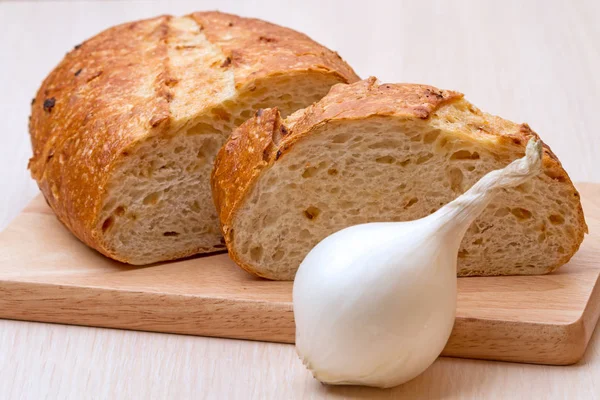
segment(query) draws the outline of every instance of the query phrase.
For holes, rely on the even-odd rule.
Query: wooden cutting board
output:
[[[132,267],[109,260],[83,245],[59,223],[40,195],[0,235],[0,317],[14,319],[139,330],[293,343],[292,282],[272,282],[253,277],[235,266],[225,254],[201,257],[144,267]],[[542,276],[458,278],[458,305],[456,323],[443,355],[450,356],[560,365],[575,363],[582,357],[600,312],[600,184],[580,184],[580,189],[590,233],[572,261],[554,274]]]

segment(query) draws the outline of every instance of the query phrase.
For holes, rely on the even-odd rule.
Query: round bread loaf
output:
[[[62,222],[82,241],[111,258],[133,264],[145,264],[224,249],[209,184],[214,156],[234,128],[253,115],[256,109],[275,106],[285,115],[310,104],[324,96],[335,83],[356,81],[358,77],[339,56],[300,33],[262,21],[215,12],[200,12],[182,17],[164,16],[120,25],[109,29],[75,47],[46,78],[33,101],[30,130],[33,152],[29,167],[48,203]]]

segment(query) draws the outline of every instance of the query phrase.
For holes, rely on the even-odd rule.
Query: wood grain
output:
[[[293,343],[295,334],[292,307],[292,283],[267,281],[248,274],[233,264],[225,253],[142,267],[133,267],[112,261],[83,245],[60,224],[39,195],[0,236],[0,317],[15,319],[196,335]],[[600,232],[600,207],[594,202],[600,190],[600,185],[590,184],[580,187],[590,232],[573,261],[554,274],[542,276],[488,277],[460,278],[458,282],[458,299],[456,323],[443,355],[509,361],[560,365],[575,363],[581,359],[600,313],[600,237],[594,232]]]
[[[73,45],[113,24],[166,13],[182,15],[191,11],[216,9],[280,23],[302,31],[342,54],[361,76],[375,75],[385,81],[418,82],[460,91],[481,108],[518,122],[528,121],[558,155],[574,181],[600,181],[600,159],[596,155],[600,147],[598,102],[600,57],[600,1],[589,0],[575,2],[526,0],[512,1],[373,0],[365,3],[311,0],[283,4],[279,1],[192,0],[188,1],[39,2],[24,1],[0,2],[0,124],[0,231],[38,192],[25,167],[31,150],[26,128],[30,99],[44,77]],[[474,360],[442,357],[420,377],[401,387],[385,391],[356,387],[330,387],[319,385],[297,359],[293,346],[274,343],[0,320],[0,397],[10,399],[114,399],[123,398],[330,399],[353,398],[378,399],[600,399],[600,329],[596,329],[583,359],[574,366],[562,367]]]

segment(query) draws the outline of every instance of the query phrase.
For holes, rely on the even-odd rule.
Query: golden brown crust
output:
[[[232,69],[236,87],[248,87],[256,78],[307,71],[317,71],[335,76],[339,82],[351,82],[358,79],[355,72],[333,53],[298,32],[261,21],[210,11],[180,18],[165,16],[123,24],[106,30],[73,49],[49,75],[42,84],[32,105],[30,129],[33,152],[29,167],[42,192],[60,220],[81,240],[105,254],[124,261],[104,247],[98,218],[112,170],[139,142],[156,135],[168,134],[180,127],[178,123],[191,113],[190,103],[196,106],[196,113],[211,105],[215,94],[223,91],[223,84],[213,79],[209,69]],[[216,65],[198,65],[191,52],[202,53],[180,27],[193,20],[199,35],[204,35],[212,45],[221,46],[223,52],[234,55],[228,62],[226,56]],[[178,57],[178,64],[174,66],[171,56]],[[181,64],[187,59],[192,66]]]
[[[463,95],[452,91],[440,90],[431,86],[410,84],[380,84],[374,77],[348,85],[340,84],[333,87],[328,95],[316,103],[282,121],[276,109],[264,109],[261,116],[256,116],[238,128],[217,156],[212,178],[213,195],[230,256],[236,263],[249,272],[260,275],[252,266],[245,263],[238,256],[234,246],[231,228],[235,215],[264,169],[269,168],[286,154],[296,142],[310,135],[324,124],[382,116],[404,119],[428,119],[445,105],[461,101],[469,113],[465,122],[469,130],[464,133],[493,137],[498,145],[508,144],[519,147],[523,155],[528,141],[531,137],[540,138],[527,124],[516,124],[498,117],[485,114],[462,99]],[[556,155],[544,144],[543,172],[550,178],[564,184],[567,192],[578,199],[579,195]],[[567,262],[579,248],[587,229],[580,201],[577,210],[580,228],[576,233],[576,245],[564,254],[561,260],[546,272],[550,272]]]
[[[294,126],[294,132],[304,132],[317,125],[326,123],[331,120],[352,119],[360,119],[375,115],[387,115],[405,118],[414,118],[427,119],[429,115],[443,104],[462,98],[462,94],[453,91],[441,90],[427,85],[407,84],[379,84],[376,78],[371,77],[351,85],[337,85],[332,88],[325,99],[308,108],[304,115]]]
[[[211,183],[213,190],[213,197],[221,223],[222,231],[227,243],[231,243],[233,237],[230,223],[233,219],[233,212],[238,209],[249,190],[261,174],[262,170],[272,164],[277,154],[277,147],[281,140],[287,133],[286,127],[282,125],[281,117],[277,109],[258,110],[255,116],[236,129],[228,141],[220,150],[216,158]],[[250,272],[255,272],[237,258],[235,252],[230,252],[230,255],[236,263]]]
[[[237,90],[277,71],[311,70],[338,76],[341,82],[355,82],[358,78],[355,73],[337,53],[331,51],[315,42],[304,34],[260,20],[247,18],[216,12],[201,12],[190,15],[200,24],[208,40],[220,47],[227,57],[223,64],[233,66]]]
[[[164,42],[169,16],[117,26],[101,33],[73,49],[44,81],[33,103],[30,126],[33,154],[29,167],[46,199],[61,221],[81,239],[92,246],[95,240],[92,229],[107,175],[106,171],[129,145],[147,135],[149,130],[162,130],[168,122],[169,112],[167,96],[163,93],[165,76],[165,51]],[[130,89],[148,87],[148,91],[142,92]]]

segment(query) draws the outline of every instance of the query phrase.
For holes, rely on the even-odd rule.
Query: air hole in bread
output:
[[[302,175],[303,178],[310,178],[316,175],[318,168],[316,167],[309,167],[305,169]]]
[[[438,144],[439,148],[444,149],[447,145],[449,141],[448,137],[444,136],[439,140]]]
[[[334,168],[332,168],[327,171],[328,175],[334,176],[338,174],[338,170]]]
[[[465,258],[469,253],[466,249],[461,249],[458,253],[458,257],[461,258]]]
[[[263,253],[263,248],[260,246],[255,246],[257,247],[253,247],[250,251],[250,256],[252,260],[256,262],[261,261]]]
[[[272,258],[273,261],[278,261],[282,260],[285,254],[285,253],[283,250],[279,249],[277,249],[273,255]]]
[[[526,182],[524,183],[519,185],[515,187],[516,190],[522,193],[530,193],[532,189],[531,183],[530,182]]]
[[[303,229],[299,232],[298,237],[301,239],[308,239],[312,237],[312,236],[309,230],[305,229]]]
[[[476,160],[480,158],[479,153],[475,152],[471,152],[467,150],[458,150],[451,155],[450,160]]]
[[[557,252],[561,254],[564,254],[565,252],[565,251],[564,247],[560,246],[557,248]]]
[[[163,236],[168,237],[174,237],[179,236],[179,233],[174,231],[168,231],[163,233]]]
[[[352,135],[348,133],[341,133],[343,134],[339,134],[333,137],[332,142],[333,143],[344,143],[346,142],[350,139]]]
[[[194,200],[191,205],[190,208],[195,212],[199,212],[201,209],[199,202],[196,200]]]
[[[382,141],[376,142],[368,146],[369,149],[383,149],[396,148],[400,147],[400,142],[393,140],[386,140]]]
[[[424,163],[433,157],[433,154],[429,153],[426,153],[426,154],[419,156],[416,161],[416,164],[422,164]]]
[[[519,208],[515,208],[511,209],[511,213],[520,220],[523,220],[531,218],[532,214],[529,210],[523,208],[517,207]]]
[[[409,159],[405,159],[407,160],[400,161],[399,160],[396,164],[400,166],[405,167],[410,164],[411,160]]]
[[[208,134],[206,133],[215,134],[221,134],[221,132],[213,126],[209,124],[205,123],[198,123],[192,127],[187,130],[186,134],[189,135]]]
[[[483,239],[481,238],[479,238],[475,240],[472,243],[475,245],[479,245],[483,243]]]
[[[474,165],[470,165],[465,168],[469,171],[473,171],[475,170],[475,166]]]
[[[124,215],[126,208],[124,206],[120,206],[116,208],[114,212],[115,215],[120,216]]]
[[[181,146],[177,146],[176,148],[175,146],[174,153],[177,154],[178,154],[185,150],[185,147]]]
[[[404,208],[408,208],[412,206],[418,202],[418,198],[414,197],[408,201],[404,207]]]
[[[494,216],[497,217],[503,217],[507,215],[510,212],[508,208],[502,207],[504,208],[499,208],[499,209],[495,211]]]
[[[272,214],[267,214],[263,217],[262,222],[262,227],[267,227],[275,223],[277,220],[276,216]]]
[[[439,130],[435,130],[433,131],[427,132],[423,137],[423,141],[425,144],[429,144],[434,142],[438,137],[440,135],[440,131]]]
[[[319,215],[320,215],[321,211],[319,208],[312,206],[311,206],[304,210],[304,214],[307,219],[312,220],[316,219]]]
[[[462,190],[463,177],[464,179],[463,172],[458,168],[451,168],[448,172],[448,177],[450,185],[450,187],[454,192],[458,193],[462,193],[463,189]]]
[[[113,217],[106,218],[102,225],[102,232],[105,233],[113,226],[114,221]]]
[[[223,107],[219,106],[212,109],[211,112],[213,115],[217,116],[220,120],[228,122],[231,118],[231,114]]]
[[[378,163],[385,164],[391,164],[395,162],[397,160],[393,157],[388,155],[380,157],[379,157],[374,160]]]
[[[545,232],[546,230],[546,226],[544,222],[539,223],[536,227],[536,230],[541,232]]]
[[[143,200],[143,204],[146,205],[153,205],[157,204],[160,198],[160,194],[159,192],[155,192],[146,196]]]
[[[563,216],[556,214],[551,214],[548,219],[551,223],[555,225],[560,225],[564,223],[565,221]]]

